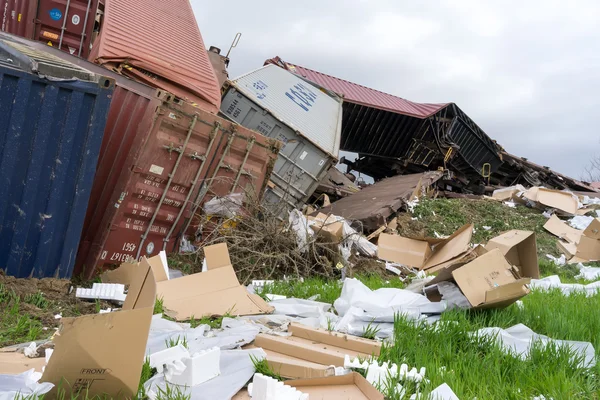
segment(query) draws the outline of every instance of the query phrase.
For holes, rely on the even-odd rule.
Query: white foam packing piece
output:
[[[304,393],[273,378],[258,373],[254,373],[253,382],[248,387],[248,392],[253,400],[309,400],[309,395]]]
[[[183,371],[178,365],[167,364],[167,372],[165,375],[166,381],[174,384],[191,387],[204,383],[220,375],[220,356],[221,352],[219,347],[213,347],[213,348],[196,353],[190,357],[184,357],[180,360],[184,367]]]
[[[166,367],[170,367],[172,372],[174,368],[183,371],[184,365],[182,361],[185,358],[190,358],[189,351],[181,344],[176,344],[178,345],[154,353],[149,356],[149,362],[151,367],[157,369],[157,372],[162,373]]]
[[[397,364],[392,363],[391,365],[384,361],[381,366],[380,366],[377,360],[372,360],[371,362],[363,361],[361,364],[357,357],[352,362],[347,354],[344,359],[344,368],[365,369],[367,370],[366,380],[374,386],[384,388],[388,388],[390,378],[397,377],[404,381],[411,381],[418,384],[425,381],[426,368],[423,367],[418,370],[414,367],[409,370],[408,364],[402,364],[399,368]]]
[[[353,361],[350,360],[350,356],[345,354],[344,359],[344,368],[349,369],[365,369],[365,370],[369,367],[369,363],[366,360],[361,363],[357,356]]]
[[[92,289],[81,288],[77,288],[76,293],[76,298],[91,299],[97,299],[111,301],[117,301],[122,302],[126,299],[125,289],[125,285],[121,284],[107,283],[94,283]]]

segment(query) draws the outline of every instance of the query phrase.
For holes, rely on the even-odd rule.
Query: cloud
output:
[[[382,0],[376,2],[361,0],[341,0],[290,2],[282,3],[274,0],[214,2],[191,0],[206,46],[215,45],[226,52],[236,32],[244,33],[240,42],[231,54],[230,75],[236,76],[261,66],[265,59],[278,55],[286,60],[408,99],[423,102],[455,102],[487,133],[511,152],[578,178],[589,159],[600,152],[600,137],[596,129],[595,113],[600,103],[600,37],[600,3],[589,0],[582,0],[568,7],[556,0],[485,2],[474,0],[427,2]]]

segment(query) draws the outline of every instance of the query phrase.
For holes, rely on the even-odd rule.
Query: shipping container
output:
[[[198,107],[217,114],[220,106],[220,86],[210,61],[189,0],[111,0],[106,3],[106,10],[99,38],[95,41],[89,60],[154,87],[161,88]]]
[[[269,204],[279,204],[282,200],[291,208],[299,207],[308,200],[330,168],[336,164],[338,158],[341,132],[342,100],[338,96],[295,75],[274,65],[268,65],[226,83],[223,90],[221,112],[227,117],[241,125],[284,143],[271,177],[274,186],[267,188],[264,201]]]
[[[252,192],[261,197],[274,165],[281,143],[265,137],[217,116],[181,102],[169,93],[132,80],[85,60],[76,58],[54,49],[48,48],[49,53],[97,73],[102,72],[116,81],[112,104],[109,113],[76,262],[75,274],[90,277],[100,270],[143,255],[152,256],[164,249],[172,252],[186,231],[193,240],[203,218],[199,218],[204,203],[214,198],[232,193]],[[18,40],[40,50],[46,47],[41,43],[18,38]],[[196,121],[192,131],[190,126],[196,116]]]
[[[104,6],[104,1],[100,0],[0,0],[0,8],[2,15],[1,31],[40,41],[74,55],[86,58],[89,54],[92,41],[99,32],[102,22]]]
[[[113,80],[92,73],[36,48],[28,46],[5,34],[0,35],[0,146],[0,186],[3,190],[0,200],[0,268],[10,275],[18,277],[52,277],[69,278],[72,273],[94,175],[114,86]]]

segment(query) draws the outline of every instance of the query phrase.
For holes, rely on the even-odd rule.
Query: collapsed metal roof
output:
[[[530,186],[543,185],[554,188],[587,191],[596,191],[590,185],[510,154],[506,152],[454,103],[435,104],[431,103],[416,103],[301,66],[286,62],[278,57],[265,60],[265,64],[276,64],[344,97],[341,145],[339,149],[360,154],[355,162],[344,161],[351,169],[371,176],[376,180],[400,174],[417,173],[441,168],[453,170],[455,181],[461,183],[463,191],[483,194],[486,185],[510,186],[518,183]]]
[[[343,96],[344,100],[341,146],[342,150],[358,153],[362,156],[377,157],[379,166],[387,165],[380,171],[367,168],[360,171],[379,179],[401,173],[421,172],[426,170],[435,169],[448,163],[456,170],[462,173],[479,176],[498,170],[502,162],[496,145],[455,103],[433,104],[411,102],[407,100],[287,62],[276,57],[265,62],[278,65]]]

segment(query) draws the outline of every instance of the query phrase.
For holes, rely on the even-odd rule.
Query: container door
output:
[[[37,9],[37,0],[0,0],[1,26],[1,31],[30,39],[32,39],[34,34],[35,28],[34,22]]]
[[[60,49],[73,55],[85,58],[89,55],[91,37],[94,29],[99,29],[97,19],[99,0],[39,0],[35,32],[35,39],[45,42],[49,45]]]

